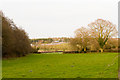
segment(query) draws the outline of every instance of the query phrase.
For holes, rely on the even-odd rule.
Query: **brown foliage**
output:
[[[10,57],[23,56],[29,53],[31,49],[31,48],[30,44],[29,39],[26,33],[23,29],[17,28],[15,24],[14,25],[13,21],[3,16],[2,17],[2,56],[5,57]]]

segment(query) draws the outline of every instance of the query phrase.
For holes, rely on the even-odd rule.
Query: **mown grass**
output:
[[[86,54],[31,54],[25,57],[11,59],[5,60],[3,60],[2,75],[3,78],[78,78],[76,77],[83,78],[117,78],[118,72],[118,54],[116,53],[101,53],[103,54],[97,53],[90,53]]]

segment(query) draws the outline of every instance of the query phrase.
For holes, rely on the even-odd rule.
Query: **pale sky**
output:
[[[2,10],[6,16],[13,20],[16,24],[24,29],[28,34],[29,38],[39,38],[58,37],[73,37],[74,35],[74,31],[82,26],[88,27],[87,25],[92,22],[99,18],[101,19],[108,20],[114,24],[118,25],[118,1],[120,0],[1,0],[0,3],[0,10]]]

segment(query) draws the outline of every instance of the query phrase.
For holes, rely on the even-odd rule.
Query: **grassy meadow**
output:
[[[8,59],[4,59],[2,63],[2,77],[5,78],[78,78],[76,77],[83,78],[117,78],[118,74],[118,53],[98,53],[74,54],[58,54],[50,53],[48,54],[32,54],[28,55],[25,57],[16,58]]]

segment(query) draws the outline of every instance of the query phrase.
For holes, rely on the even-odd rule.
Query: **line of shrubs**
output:
[[[84,53],[97,52],[101,52],[101,50],[94,50],[86,49],[86,50],[85,52],[83,48],[81,51],[73,50],[75,51],[71,50],[73,51],[63,51],[63,53]],[[120,48],[116,49],[105,49],[104,52],[120,52]]]
[[[67,54],[74,53],[72,54],[77,53],[86,53],[97,52],[101,52],[99,51],[63,51],[64,55],[65,54],[69,53]],[[114,51],[108,50],[104,50],[104,52],[116,52],[114,53],[118,52],[118,50],[112,50]],[[119,51],[119,52],[120,52],[120,51]]]

